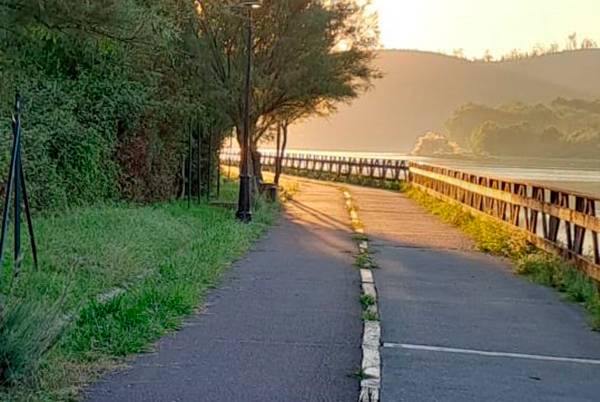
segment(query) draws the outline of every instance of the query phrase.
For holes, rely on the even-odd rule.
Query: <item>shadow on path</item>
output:
[[[183,401],[231,402],[276,401],[354,401],[358,399],[358,382],[351,374],[360,366],[361,310],[358,302],[359,276],[353,265],[352,253],[354,246],[348,226],[341,223],[346,215],[340,191],[325,188],[318,191],[302,191],[281,221],[246,257],[234,265],[223,281],[222,286],[209,296],[206,311],[190,318],[183,329],[162,339],[156,346],[156,352],[139,356],[132,363],[130,369],[109,376],[86,392],[89,402]]]

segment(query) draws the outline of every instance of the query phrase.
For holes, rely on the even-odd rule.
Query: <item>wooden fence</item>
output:
[[[381,181],[408,181],[408,165],[406,161],[398,160],[341,157],[305,154],[286,154],[282,160],[283,173],[292,174],[297,173],[310,174],[317,179],[326,177],[335,180],[347,180],[351,178],[369,179]],[[271,169],[275,166],[276,155],[272,153],[262,153],[261,158],[261,166]],[[239,152],[225,152],[220,156],[223,162],[235,165],[239,163]]]
[[[550,252],[556,253],[573,262],[590,277],[600,282],[600,252],[599,247],[600,217],[598,213],[600,206],[600,198],[556,188],[530,183],[474,174],[442,167],[414,163],[410,163],[410,178],[411,184],[436,197],[452,203],[458,203],[472,212],[497,219],[524,233],[530,242],[540,248]]]
[[[496,219],[523,233],[531,243],[542,249],[559,255],[572,262],[590,277],[600,282],[600,256],[599,243],[600,221],[600,198],[549,186],[475,174],[443,167],[397,160],[353,158],[315,155],[289,154],[283,158],[284,173],[310,175],[316,178],[324,177],[342,181],[355,177],[386,181],[408,181],[416,187],[439,199],[460,205],[468,211]],[[239,164],[239,153],[222,153],[222,163]],[[262,154],[261,163],[267,168],[275,166],[275,154]]]

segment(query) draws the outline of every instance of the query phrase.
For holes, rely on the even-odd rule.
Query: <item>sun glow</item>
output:
[[[424,18],[424,8],[422,3],[418,1],[413,1],[409,2],[403,1],[374,0],[373,4],[379,15],[380,40],[383,47],[403,47],[402,44],[409,45],[413,39],[419,35],[420,25]]]
[[[382,46],[387,48],[416,49],[449,53],[456,49],[463,49],[466,55],[472,57],[481,57],[488,48],[495,55],[505,54],[514,49],[529,50],[537,44],[549,45],[555,41],[562,49],[568,36],[576,31],[580,41],[587,37],[600,43],[600,26],[597,22],[597,17],[600,13],[600,2],[596,0],[578,0],[575,6],[574,2],[563,0],[550,1],[546,0],[372,0],[379,16]]]

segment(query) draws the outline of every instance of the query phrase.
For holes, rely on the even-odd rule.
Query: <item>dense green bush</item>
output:
[[[23,124],[24,135],[23,148],[23,157],[29,179],[33,204],[39,207],[48,207],[69,204],[80,204],[113,197],[117,194],[118,189],[116,185],[118,169],[112,156],[116,142],[116,131],[109,128],[105,122],[97,123],[85,116],[84,110],[104,106],[97,102],[92,93],[85,91],[85,82],[34,80],[26,80],[16,77],[21,83],[17,84],[24,97]],[[3,125],[0,166],[2,177],[6,177],[10,158],[10,145],[12,136],[8,127]],[[10,116],[10,102],[5,102],[2,116]],[[102,115],[108,121],[115,118],[106,110]]]
[[[38,209],[87,204],[102,200],[122,198],[142,201],[165,200],[177,195],[182,184],[181,169],[185,154],[187,120],[215,119],[203,112],[207,101],[199,92],[195,50],[190,39],[195,36],[196,10],[192,2],[165,0],[147,2],[110,0],[101,6],[73,0],[43,0],[36,2],[10,0],[0,6],[0,26],[9,28],[0,31],[0,177],[6,177],[10,155],[10,120],[15,91],[19,90],[23,97],[24,158],[33,204]],[[224,121],[220,133],[228,126]]]
[[[0,299],[0,385],[13,385],[31,376],[38,368],[45,354],[58,340],[65,326],[65,321],[57,308],[51,308],[34,301],[16,299],[7,303]]]

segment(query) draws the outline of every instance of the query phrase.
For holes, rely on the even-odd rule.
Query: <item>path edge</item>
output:
[[[367,307],[365,312],[369,312],[371,316],[377,317],[377,320],[368,320],[363,318],[363,329],[361,346],[362,351],[360,391],[358,402],[380,402],[381,376],[381,358],[380,354],[381,338],[381,328],[378,305],[379,301],[373,273],[373,264],[367,264],[360,267],[361,287],[362,291],[361,295],[369,295],[375,303]],[[359,255],[369,256],[369,241],[365,234],[362,223],[359,218],[358,209],[350,191],[346,188],[340,187],[345,199],[347,209],[349,213],[353,231],[357,238],[357,243]]]

